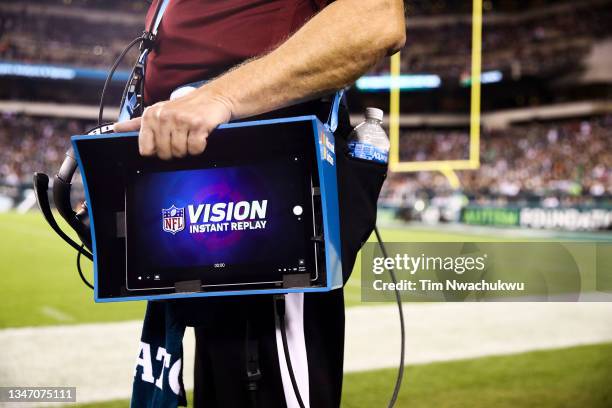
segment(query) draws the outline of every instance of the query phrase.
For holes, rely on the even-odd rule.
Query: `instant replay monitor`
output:
[[[250,294],[328,291],[342,286],[342,275],[334,134],[314,116],[297,117],[237,123],[222,125],[209,136],[206,150],[202,155],[167,161],[139,156],[137,133],[73,137],[72,141],[82,175],[90,214],[94,260],[94,282],[95,298],[97,302]]]

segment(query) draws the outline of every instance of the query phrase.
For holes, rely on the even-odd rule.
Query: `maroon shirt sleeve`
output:
[[[162,19],[155,48],[148,56],[145,83],[145,101],[149,104],[168,99],[170,94],[176,87],[189,83],[213,78],[247,59],[261,55],[273,49],[294,32],[298,30],[306,21],[327,4],[326,0],[171,0]],[[159,0],[154,0],[147,14],[145,26],[149,27]]]

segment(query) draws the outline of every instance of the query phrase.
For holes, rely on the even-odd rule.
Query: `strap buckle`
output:
[[[327,122],[323,125],[332,133],[336,131],[338,124],[338,113],[340,104],[344,94],[344,89],[342,89],[337,91],[334,97],[332,104]]]
[[[144,64],[138,61],[136,65],[135,65],[133,74],[128,85],[128,89],[127,93],[128,97],[132,102],[131,109],[131,117],[141,116],[144,105],[144,91],[143,87],[144,83]]]
[[[262,375],[257,362],[250,362],[249,366],[253,366],[254,367],[250,367],[247,371],[247,380],[249,384],[248,385],[249,390],[256,390],[257,388],[256,382],[259,381],[262,377]]]

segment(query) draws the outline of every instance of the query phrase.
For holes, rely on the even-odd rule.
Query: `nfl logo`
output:
[[[163,221],[162,219],[163,230],[170,233],[175,234],[178,232],[183,230],[185,225],[184,214],[184,208],[178,208],[173,205],[171,207],[166,209],[162,209]]]

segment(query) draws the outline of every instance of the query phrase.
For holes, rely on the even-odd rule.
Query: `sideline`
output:
[[[612,341],[612,303],[454,303],[404,304],[407,326],[406,364],[422,364],[434,362],[600,343]],[[0,384],[20,386],[76,386],[78,403],[130,398],[133,370],[141,327],[139,320],[115,323],[103,323],[8,329],[0,330]],[[345,371],[350,372],[395,367],[399,357],[399,328],[395,305],[354,306],[347,310],[347,333]],[[184,343],[186,367],[184,379],[187,390],[193,388],[193,356],[194,342],[192,329],[188,328]],[[22,408],[38,405],[19,403]]]

